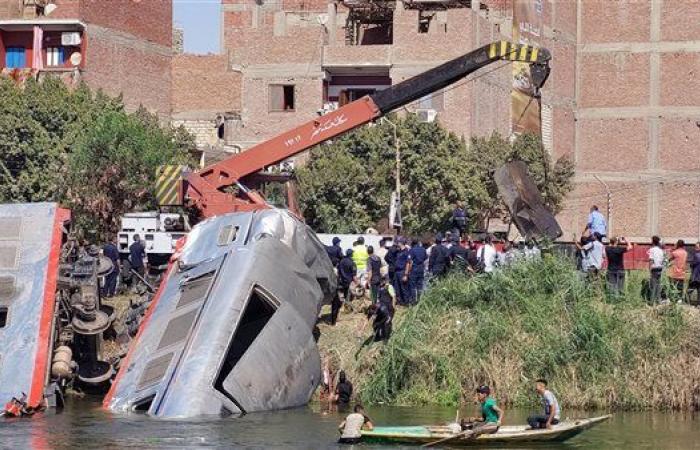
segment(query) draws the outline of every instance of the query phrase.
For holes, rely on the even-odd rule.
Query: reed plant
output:
[[[490,275],[471,277],[455,274],[431,284],[418,305],[398,313],[393,335],[387,344],[360,348],[357,342],[353,343],[354,355],[345,358],[364,402],[410,405],[425,404],[455,405],[472,397],[475,385],[490,384],[502,403],[521,406],[531,405],[534,399],[532,385],[536,378],[546,377],[564,405],[577,408],[678,409],[697,407],[700,394],[700,318],[696,308],[675,304],[649,307],[641,295],[643,274],[631,274],[622,295],[609,295],[602,280],[588,280],[575,270],[572,262],[560,256],[548,255],[540,261],[523,262]]]

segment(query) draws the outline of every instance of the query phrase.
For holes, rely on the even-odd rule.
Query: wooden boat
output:
[[[457,437],[452,440],[445,441],[444,446],[462,446],[499,444],[497,445],[543,442],[563,442],[600,423],[609,419],[612,415],[606,415],[592,418],[564,420],[550,429],[531,429],[528,425],[516,426],[501,426],[497,433],[480,435],[475,438],[467,438]],[[424,444],[447,438],[455,434],[448,426],[400,426],[398,427],[376,427],[371,431],[362,431],[362,441],[374,443],[395,443]]]

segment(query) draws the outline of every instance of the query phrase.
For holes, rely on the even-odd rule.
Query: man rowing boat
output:
[[[504,413],[502,409],[498,407],[495,399],[490,395],[491,393],[489,386],[483,385],[476,389],[477,398],[481,406],[482,417],[478,418],[470,418],[471,426],[471,433],[465,433],[464,437],[475,437],[482,434],[492,434],[497,432],[502,422]]]

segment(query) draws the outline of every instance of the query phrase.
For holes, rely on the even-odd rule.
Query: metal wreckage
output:
[[[156,417],[171,418],[236,414],[293,407],[307,403],[320,381],[320,362],[313,331],[322,303],[329,302],[336,289],[335,274],[323,246],[312,231],[292,212],[271,208],[251,186],[269,180],[264,170],[312,147],[376,119],[393,110],[439,90],[498,60],[514,60],[530,63],[532,80],[538,91],[549,75],[550,52],[544,49],[499,40],[382,91],[369,95],[200,171],[187,173],[178,185],[178,201],[200,210],[203,220],[192,229],[171,259],[155,296],[145,293],[133,302],[119,334],[114,330],[115,312],[102,302],[98,288],[100,277],[111,270],[111,263],[89,248],[80,250],[73,245],[68,232],[70,213],[54,204],[0,205],[0,401],[9,401],[10,413],[29,414],[44,407],[61,405],[63,388],[70,382],[108,390],[103,407],[116,412],[141,411]],[[516,169],[498,171],[503,196],[523,234],[555,236],[561,233],[550,213],[542,207],[539,195],[527,181],[527,173]],[[106,337],[112,344],[130,348],[109,360],[103,357]]]

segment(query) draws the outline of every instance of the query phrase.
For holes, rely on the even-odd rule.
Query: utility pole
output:
[[[606,222],[607,220],[607,234],[609,238],[613,236],[612,231],[612,217],[611,192],[608,184],[603,181],[596,175],[593,176],[597,181],[603,185],[606,191],[607,201]]]
[[[382,117],[381,120],[392,126],[393,130],[395,150],[395,192],[392,199],[392,204],[394,213],[390,218],[390,226],[393,222],[395,228],[399,231],[402,226],[401,216],[400,183],[400,149],[396,125],[386,117]]]

